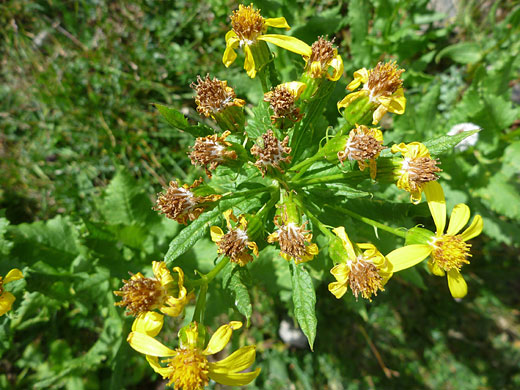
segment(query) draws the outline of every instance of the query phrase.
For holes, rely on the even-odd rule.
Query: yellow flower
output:
[[[363,298],[371,300],[372,295],[377,295],[379,290],[384,291],[384,286],[393,274],[392,265],[377,249],[374,245],[368,243],[360,244],[355,248],[346,233],[344,227],[339,227],[332,230],[341,239],[344,255],[343,262],[333,267],[330,272],[335,277],[336,281],[328,285],[329,291],[339,300],[347,291],[349,286],[357,299],[360,294]]]
[[[385,148],[382,144],[383,142],[383,135],[381,131],[375,128],[369,128],[363,125],[361,125],[350,131],[346,144],[343,150],[339,151],[337,154],[339,160],[342,164],[347,159],[357,161],[360,170],[363,171],[368,165],[370,169],[370,175],[372,179],[375,179],[377,172],[377,167],[376,160],[379,156],[380,152]]]
[[[210,379],[222,384],[230,386],[243,386],[254,380],[260,374],[260,367],[251,372],[241,372],[251,366],[254,362],[256,354],[256,346],[244,346],[219,362],[209,362],[206,356],[215,354],[223,350],[230,340],[233,330],[241,328],[242,322],[232,321],[228,324],[221,326],[213,335],[205,349],[199,339],[198,327],[197,323],[191,323],[185,331],[185,337],[180,337],[180,347],[172,350],[146,333],[135,331],[130,334],[127,339],[131,347],[137,351],[146,355],[149,363],[156,372],[169,380],[168,384],[176,389],[189,390],[198,390],[208,385]],[[159,362],[159,357],[167,358]]]
[[[372,124],[376,125],[387,112],[398,114],[402,114],[405,112],[406,102],[400,76],[404,71],[403,69],[399,70],[394,62],[389,62],[384,64],[380,62],[374,69],[367,70],[365,67],[354,72],[354,79],[347,87],[348,91],[353,91],[363,84],[362,89],[356,92],[348,94],[345,98],[338,103],[338,109],[347,107],[356,100],[363,97],[368,97],[370,102],[377,107],[373,113],[373,120]]]
[[[231,209],[223,213],[227,223],[228,233],[224,234],[221,228],[217,226],[212,226],[210,229],[211,238],[218,245],[218,252],[230,258],[231,262],[244,266],[253,260],[252,255],[246,250],[250,249],[257,258],[259,254],[258,248],[256,243],[250,240],[247,229],[248,223],[244,216],[242,215],[237,219],[234,215]],[[236,226],[233,228],[231,221],[235,222]]]
[[[407,259],[396,257],[391,259],[395,272],[412,267],[430,255],[428,266],[433,275],[442,276],[447,274],[448,286],[453,297],[462,299],[467,293],[467,284],[459,271],[464,264],[469,264],[470,250],[471,245],[466,242],[479,235],[483,228],[483,221],[480,215],[476,215],[467,229],[459,233],[468,222],[470,217],[470,211],[468,206],[464,204],[457,204],[452,211],[447,231],[444,233],[446,222],[446,204],[442,188],[437,182],[433,182],[425,191],[429,207],[436,227],[436,232],[426,244],[410,245],[410,255]]]
[[[154,310],[158,310],[166,315],[174,317],[182,313],[183,309],[192,297],[192,294],[188,294],[184,284],[184,274],[181,268],[177,267],[172,269],[178,274],[177,280],[174,279],[164,262],[158,262],[154,261],[152,267],[155,278],[149,278],[145,277],[139,272],[135,274],[128,280],[124,280],[124,286],[119,290],[114,292],[115,295],[123,297],[121,301],[114,304],[118,306],[126,307],[127,313],[135,316],[139,318]]]
[[[311,54],[311,48],[304,42],[296,38],[289,36],[274,34],[265,34],[267,27],[284,28],[289,31],[290,27],[284,17],[264,19],[260,14],[260,10],[255,10],[252,3],[250,6],[239,5],[239,9],[233,12],[231,16],[232,28],[226,35],[226,49],[223,56],[223,62],[227,68],[234,62],[237,56],[235,49],[241,46],[245,53],[245,59],[244,68],[252,79],[256,76],[257,69],[252,49],[260,41],[270,42],[278,46],[301,55],[309,57]]]
[[[9,292],[4,290],[4,285],[17,280],[21,279],[24,277],[22,273],[19,269],[13,268],[15,269],[10,270],[7,275],[3,279],[0,275],[0,316],[5,314],[11,310],[12,305],[16,298],[13,294]]]
[[[267,237],[267,243],[279,242],[280,248],[280,256],[290,262],[293,258],[296,265],[305,262],[311,261],[315,255],[317,255],[319,251],[318,247],[315,243],[311,243],[312,235],[309,230],[305,230],[306,222],[300,225],[294,222],[290,221],[286,209],[281,216],[279,215],[275,216],[274,221],[275,224],[278,228],[278,230]]]
[[[321,78],[325,75],[330,81],[337,81],[343,73],[344,65],[341,56],[338,55],[337,49],[332,46],[334,40],[330,41],[320,36],[317,41],[312,44],[311,48],[312,54],[308,57],[303,57],[306,61],[305,71],[311,78]],[[329,69],[332,69],[332,73],[329,73]]]
[[[411,201],[415,204],[419,203],[421,199],[422,193],[430,184],[435,182],[439,177],[435,173],[442,171],[437,165],[439,160],[432,159],[426,146],[418,142],[413,142],[408,144],[401,143],[398,145],[393,145],[391,149],[392,153],[400,152],[404,158],[400,165],[400,169],[398,173],[398,180],[396,184],[398,188],[403,189],[409,192]]]

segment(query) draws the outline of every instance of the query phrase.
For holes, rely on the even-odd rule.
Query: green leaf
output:
[[[158,222],[159,216],[152,209],[152,204],[142,188],[133,177],[124,170],[120,169],[106,188],[104,200],[98,207],[109,224],[114,225],[118,224],[131,225],[135,224],[144,225]]]
[[[416,286],[425,291],[427,290],[427,288],[420,273],[416,268],[417,267],[413,267],[401,271],[396,274],[406,281]]]
[[[432,156],[437,156],[442,154],[452,149],[459,143],[466,138],[480,131],[478,130],[477,130],[463,132],[452,136],[443,136],[425,141],[424,144],[428,149]]]
[[[358,198],[367,197],[371,195],[371,193],[363,191],[348,187],[344,184],[336,183],[323,183],[307,187],[306,188],[307,191],[315,196],[322,198],[326,198],[330,203],[331,197],[338,196],[338,197],[351,199]]]
[[[262,101],[260,104],[252,109],[253,114],[252,118],[248,120],[248,125],[245,129],[247,134],[250,139],[255,140],[263,134],[267,132],[271,127],[271,121],[270,116],[269,107],[268,103]]]
[[[317,322],[315,311],[316,296],[311,277],[305,269],[303,265],[304,264],[296,265],[292,261],[290,264],[291,270],[292,292],[295,316],[303,332],[307,337],[311,350],[313,350],[313,345],[316,334]]]
[[[492,210],[496,212],[512,219],[520,220],[520,186],[516,183],[509,182],[507,177],[502,173],[500,172],[493,176],[492,176],[487,187],[478,191],[477,193]]]
[[[452,45],[451,45],[441,50],[437,55],[435,59],[437,63],[444,57],[447,57],[451,59],[456,62],[464,64],[475,63],[481,60],[482,56],[481,49],[478,44],[470,42],[464,42]]]
[[[246,317],[248,327],[250,324],[250,320],[252,313],[252,306],[249,291],[252,283],[250,274],[247,268],[238,266],[237,264],[227,265],[224,276],[223,284],[225,288],[229,289],[233,297],[236,308],[240,313]]]
[[[414,117],[415,121],[416,129],[424,134],[428,130],[432,128],[432,123],[435,119],[437,111],[437,107],[438,101],[440,94],[440,83],[430,84],[427,89],[426,92],[421,99],[420,102],[415,109]]]
[[[200,137],[208,135],[213,133],[213,130],[209,127],[203,124],[199,123],[196,125],[190,125],[187,120],[181,112],[172,108],[156,103],[154,105],[165,120],[171,125],[176,128],[186,132],[196,137]]]
[[[13,243],[9,241],[4,237],[6,232],[7,232],[7,228],[9,224],[9,221],[5,218],[1,217],[3,218],[0,218],[0,255],[8,255],[13,245]]]
[[[351,43],[352,59],[358,67],[363,65],[370,57],[372,50],[371,45],[366,45],[366,38],[368,34],[369,22],[371,17],[370,6],[370,2],[363,0],[353,0],[348,3],[348,25],[349,23],[352,42]]]

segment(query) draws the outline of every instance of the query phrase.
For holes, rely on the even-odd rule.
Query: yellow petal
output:
[[[339,299],[346,293],[347,289],[347,285],[343,283],[335,282],[328,284],[328,290],[338,299]]]
[[[471,224],[461,235],[462,241],[466,241],[477,236],[482,232],[483,226],[483,221],[481,216],[480,215],[476,215],[473,220]]]
[[[332,230],[341,240],[342,240],[344,248],[346,249],[348,256],[350,259],[354,259],[356,256],[354,248],[352,244],[345,231],[344,227],[338,227]]]
[[[393,266],[393,272],[398,272],[405,269],[412,267],[422,261],[431,254],[432,248],[428,245],[414,244],[399,248],[391,252],[386,256],[388,260]]]
[[[3,280],[3,283],[4,285],[9,283],[23,278],[24,277],[22,273],[19,269],[15,268],[11,270],[10,270]]]
[[[378,98],[379,103],[385,107],[387,111],[397,114],[404,114],[406,106],[406,98],[404,97],[404,93],[402,87],[391,96],[387,97],[382,96]]]
[[[410,201],[414,204],[419,204],[421,201],[422,196],[422,192],[420,188],[416,191],[410,191]]]
[[[442,277],[445,276],[445,271],[441,268],[439,267],[437,263],[430,258],[430,259],[427,264],[428,266],[428,268],[432,274]]]
[[[148,355],[160,357],[174,356],[176,353],[172,350],[153,338],[143,333],[137,332],[132,332],[128,335],[127,340],[132,348],[141,353]]]
[[[436,181],[429,181],[423,188],[425,193],[428,205],[436,227],[436,231],[437,235],[443,234],[446,222],[446,205],[444,193],[442,188],[440,184]]]
[[[290,36],[274,34],[266,34],[258,37],[259,40],[267,41],[292,52],[299,54],[303,56],[310,57],[312,53],[311,47],[304,42],[294,37]]]
[[[220,241],[224,235],[224,234],[221,228],[217,226],[212,226],[210,229],[210,233],[212,241],[216,243],[220,242]]]
[[[254,372],[240,373],[233,373],[225,374],[217,373],[209,371],[209,377],[215,381],[221,384],[229,386],[244,386],[248,384],[254,380],[259,374],[261,369],[257,368]]]
[[[239,44],[239,40],[234,31],[230,30],[226,35],[226,48],[222,59],[225,66],[228,67],[236,60],[237,55],[235,51]]]
[[[244,48],[245,56],[244,68],[250,78],[255,78],[256,74],[256,71],[254,59],[252,52],[249,46],[245,44]]]
[[[264,21],[266,26],[278,28],[283,28],[287,30],[291,29],[284,17],[279,17],[277,18],[266,18]]]
[[[328,79],[332,81],[336,81],[342,76],[344,69],[343,61],[342,60],[341,56],[337,55],[329,64],[329,66],[333,68],[333,71],[331,75],[327,74]]]
[[[466,296],[467,292],[467,285],[464,279],[458,270],[455,269],[448,271],[447,275],[448,281],[448,285],[451,293],[454,298],[462,298]]]
[[[470,210],[468,206],[464,204],[457,204],[453,209],[450,218],[446,235],[455,235],[460,232],[467,223],[469,219],[470,215]]]
[[[256,354],[256,346],[252,345],[253,346],[246,346],[239,349],[224,359],[220,361],[214,363],[210,363],[209,368],[210,372],[223,373],[234,373],[242,371],[246,369],[251,366],[254,362]]]
[[[350,93],[343,98],[342,100],[337,103],[337,107],[339,111],[340,108],[346,108],[351,103],[358,98],[363,96],[367,93],[365,90],[361,90],[353,93]]]
[[[369,72],[365,67],[354,72],[354,80],[348,84],[347,89],[351,91],[356,89],[357,88],[358,88],[361,83],[366,83],[368,80],[369,76]]]
[[[400,144],[396,144],[392,145],[391,150],[392,154],[393,152],[394,154],[399,152],[404,155],[404,153],[408,150],[406,144],[404,143],[398,143]]]
[[[273,234],[268,235],[267,240],[268,243],[272,243],[278,241],[279,234],[277,232],[271,233]]]
[[[292,82],[283,83],[282,86],[286,88],[293,95],[295,99],[298,99],[302,92],[306,89],[307,85],[306,84],[301,82],[294,81]]]
[[[226,346],[230,339],[233,331],[242,327],[242,323],[238,321],[231,321],[230,323],[222,326],[218,328],[211,338],[206,348],[203,352],[205,355],[209,355],[214,354],[219,352]]]
[[[257,257],[259,256],[259,252],[257,244],[254,242],[248,242],[247,244],[248,248],[252,250],[253,254]]]
[[[306,249],[306,253],[313,256],[317,255],[319,253],[319,249],[317,245],[318,244],[313,243],[309,245],[308,245]]]
[[[159,364],[159,360],[157,357],[153,356],[146,355],[146,359],[154,371],[161,375],[164,378],[168,376],[169,376],[171,369],[167,367],[163,367]]]
[[[14,295],[9,292],[5,291],[4,291],[0,297],[0,316],[5,314],[6,313],[11,310],[12,305],[15,300],[16,299]]]
[[[156,312],[150,311],[148,312],[139,314],[134,321],[132,325],[132,331],[136,332],[140,332],[145,334],[151,337],[155,337],[159,333],[162,328],[164,320],[164,316]]]
[[[388,109],[383,105],[379,105],[373,114],[373,119],[372,124],[375,125],[379,123],[379,122],[386,113],[387,113]]]
[[[153,261],[152,266],[153,272],[155,276],[160,282],[162,286],[164,286],[174,281],[174,280],[170,272],[167,268],[166,263],[162,261],[161,262]]]

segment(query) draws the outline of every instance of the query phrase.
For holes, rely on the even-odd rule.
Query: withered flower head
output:
[[[344,150],[337,153],[339,161],[342,163],[347,159],[353,161],[357,161],[360,169],[362,171],[369,165],[372,179],[374,179],[376,175],[376,160],[380,153],[385,147],[382,145],[383,141],[383,136],[380,130],[373,128],[369,128],[363,125],[362,125],[350,131],[348,139]]]
[[[192,297],[187,291],[183,284],[184,282],[184,274],[181,268],[176,267],[172,270],[177,272],[177,278],[173,277],[164,262],[155,262],[154,260],[153,265],[154,278],[144,277],[140,272],[133,274],[129,280],[123,280],[124,284],[120,290],[114,292],[115,295],[122,297],[121,301],[115,303],[116,306],[126,307],[126,315],[140,316],[138,315],[154,310],[158,310],[170,316],[178,316]]]
[[[197,111],[207,117],[211,116],[213,117],[224,110],[228,107],[235,106],[241,107],[245,104],[245,100],[237,99],[233,88],[227,86],[227,81],[223,81],[216,78],[215,77],[211,80],[208,73],[204,79],[197,75],[197,84],[193,83],[190,85],[196,92],[195,102],[197,103]]]
[[[197,138],[195,143],[189,156],[193,165],[197,165],[204,166],[207,175],[211,178],[211,174],[210,170],[214,170],[220,164],[228,160],[232,160],[237,159],[237,155],[235,151],[227,149],[232,144],[225,141],[226,137],[232,132],[226,131],[220,137],[216,134],[210,136]]]
[[[291,148],[287,146],[290,138],[287,135],[281,143],[274,135],[273,130],[268,130],[268,132],[262,135],[263,145],[262,147],[255,144],[251,149],[251,154],[255,156],[257,160],[254,165],[258,167],[264,176],[267,170],[267,167],[272,166],[276,168],[283,173],[284,171],[280,165],[282,162],[289,163],[292,157],[290,156]]]
[[[294,258],[295,264],[298,264],[312,260],[314,256],[318,254],[318,248],[315,243],[311,243],[312,237],[312,233],[308,230],[305,229],[307,221],[300,225],[293,222],[290,222],[286,210],[284,210],[283,214],[275,216],[274,221],[275,224],[278,228],[278,230],[268,236],[267,241],[271,243],[278,241],[280,246],[280,254],[287,262]]]
[[[193,221],[198,218],[200,214],[204,211],[204,203],[213,202],[220,199],[221,195],[197,196],[191,191],[202,183],[202,178],[194,182],[191,186],[185,184],[180,187],[176,181],[171,181],[165,193],[159,193],[154,210],[158,211],[163,214],[168,218],[175,220],[180,223],[186,224],[187,220]]]
[[[403,82],[400,76],[406,70],[402,69],[399,69],[395,61],[386,63],[379,62],[376,67],[369,72],[368,81],[364,88],[368,89],[370,92],[370,99],[372,101],[381,96],[390,96],[402,87]]]
[[[428,150],[422,143],[416,142],[406,144],[402,143],[397,145],[393,145],[391,151],[394,153],[401,152],[403,159],[400,164],[400,168],[397,174],[398,178],[397,187],[410,192],[412,203],[418,203],[421,199],[421,195],[425,185],[429,182],[438,180],[437,173],[443,171],[437,166],[440,162],[436,159],[432,159]]]
[[[217,226],[212,226],[210,229],[212,240],[217,244],[219,253],[229,257],[230,261],[239,264],[241,267],[254,260],[252,256],[249,252],[250,249],[256,257],[259,255],[257,244],[249,239],[247,228],[248,223],[244,216],[241,216],[237,219],[231,210],[227,210],[224,214],[227,223],[228,233],[224,234],[221,228]],[[232,220],[235,224],[234,228],[231,222]]]
[[[275,123],[285,120],[287,120],[294,123],[299,121],[303,116],[295,105],[296,100],[307,86],[303,83],[297,82],[291,82],[278,85],[270,91],[264,94],[264,101],[270,103],[270,108],[275,112],[271,117],[272,122]]]
[[[317,79],[326,75],[328,79],[334,81],[338,80],[343,72],[343,62],[341,58],[338,54],[337,49],[333,47],[334,39],[330,41],[322,36],[311,45],[312,54],[307,60],[305,71],[313,78]],[[332,75],[328,74],[329,67],[332,67],[333,71]]]

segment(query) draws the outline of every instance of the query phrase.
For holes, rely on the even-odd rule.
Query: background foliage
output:
[[[185,152],[192,139],[161,120],[151,103],[163,103],[180,109],[188,118],[198,118],[189,85],[200,74],[211,73],[236,87],[237,95],[255,103],[260,96],[238,63],[226,70],[221,62],[229,13],[238,5],[231,1],[123,2],[21,0],[0,3],[0,173],[0,275],[16,265],[27,277],[12,290],[17,297],[12,313],[0,319],[0,389],[48,388],[63,389],[131,389],[160,387],[162,381],[152,373],[144,359],[124,342],[131,323],[114,305],[113,291],[130,272],[136,272],[163,258],[180,227],[151,210],[153,195],[174,176],[189,182],[203,173],[191,166]],[[470,293],[462,302],[451,299],[444,279],[430,277],[425,270],[401,272],[371,304],[349,297],[336,301],[325,288],[331,277],[317,265],[325,261],[325,252],[309,264],[312,273],[322,273],[323,284],[316,285],[318,329],[313,352],[283,343],[278,333],[283,319],[292,324],[291,271],[274,249],[263,253],[238,284],[229,271],[210,288],[211,309],[205,315],[217,324],[251,310],[251,327],[241,332],[234,342],[257,343],[262,374],[250,388],[338,389],[407,388],[450,389],[514,389],[520,387],[519,246],[520,194],[519,131],[520,8],[512,1],[461,1],[439,13],[439,2],[395,0],[296,1],[255,1],[265,17],[285,16],[292,27],[291,34],[311,44],[318,35],[334,36],[345,63],[345,75],[332,100],[339,101],[354,70],[393,57],[403,68],[408,105],[406,115],[393,118],[393,131],[385,133],[385,143],[422,140],[443,135],[456,123],[471,122],[482,128],[477,146],[463,152],[455,150],[442,156],[442,181],[450,207],[462,201],[484,217],[484,235],[473,241],[471,264],[465,267]],[[384,185],[361,189],[395,201],[393,207],[377,207],[378,202],[348,201],[367,216],[395,226],[432,225],[426,206],[416,207],[413,219],[408,212],[407,195]],[[206,237],[176,262],[188,273],[211,270],[215,247]],[[362,227],[352,237],[368,237],[385,252],[393,248],[394,240],[385,234]],[[301,64],[295,56],[279,51],[278,58],[285,81],[296,75]],[[251,305],[229,311],[243,283],[256,287],[248,289]],[[327,223],[348,225],[351,221],[330,213]],[[330,124],[338,119],[335,103],[325,111]],[[185,320],[173,319],[170,328],[176,330]]]

